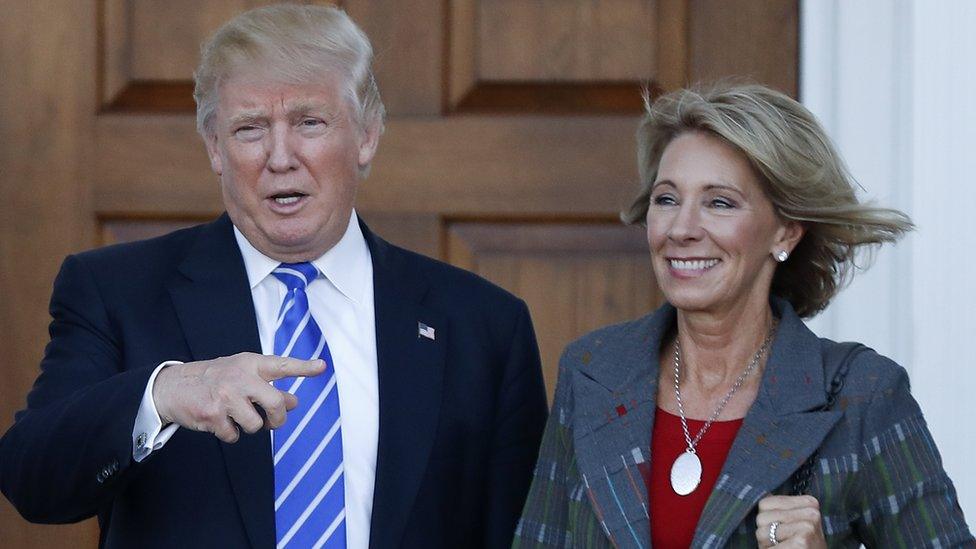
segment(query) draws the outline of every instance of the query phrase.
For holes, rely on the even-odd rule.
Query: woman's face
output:
[[[774,254],[780,250],[791,251],[802,235],[802,228],[795,222],[784,223],[775,215],[772,204],[762,191],[757,177],[744,155],[720,138],[705,133],[689,132],[674,138],[664,151],[656,179],[652,186],[646,224],[653,269],[659,286],[668,301],[680,310],[720,313],[751,305],[765,305],[775,268]]]

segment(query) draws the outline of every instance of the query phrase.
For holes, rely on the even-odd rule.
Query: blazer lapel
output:
[[[657,312],[632,324],[622,338],[626,344],[603,346],[603,341],[595,339],[592,347],[583,351],[581,367],[575,371],[573,382],[575,409],[580,413],[574,419],[574,440],[577,463],[590,499],[611,541],[618,547],[647,547],[649,527],[647,496],[641,469],[649,468],[651,432],[656,406],[658,367],[658,349],[665,332],[673,322],[674,309],[662,306]]]
[[[261,353],[253,303],[244,265],[229,219],[225,213],[218,220],[204,228],[179,267],[179,273],[169,284],[169,291],[191,353],[194,360],[206,360],[247,351]],[[247,534],[253,547],[271,547],[275,544],[274,494],[270,436],[265,430],[253,435],[243,434],[236,444],[219,443]]]
[[[422,301],[427,292],[427,283],[407,254],[393,247],[377,237],[361,223],[372,257],[374,277],[374,297],[379,390],[379,433],[370,536],[370,548],[398,546],[417,493],[425,473],[439,417],[446,348],[449,335],[446,317],[423,306]],[[420,334],[421,324],[433,329],[429,336]]]
[[[843,414],[837,411],[819,411],[825,402],[825,384],[820,341],[802,322],[785,302],[774,298],[771,305],[780,313],[781,321],[764,372],[759,395],[745,418],[716,484],[700,517],[692,545],[696,547],[721,547],[754,508],[758,501],[782,485],[818,447]]]

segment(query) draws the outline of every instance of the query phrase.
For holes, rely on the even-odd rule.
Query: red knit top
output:
[[[652,430],[650,474],[644,477],[650,508],[652,546],[656,549],[685,548],[690,547],[699,517],[719,475],[737,433],[743,420],[714,422],[695,448],[703,468],[701,483],[691,494],[680,496],[673,491],[670,482],[670,472],[673,462],[687,447],[679,417],[658,408]],[[705,422],[688,419],[688,428],[693,439]]]

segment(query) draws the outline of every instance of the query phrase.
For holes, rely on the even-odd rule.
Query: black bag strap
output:
[[[827,411],[832,408],[844,385],[847,374],[855,356],[867,348],[863,344],[852,342],[846,342],[831,346],[824,354],[824,364],[831,364],[839,362],[839,366],[826,390],[826,402],[819,411]],[[815,451],[794,474],[791,494],[795,496],[805,494],[808,489],[814,466],[818,458],[818,452]]]

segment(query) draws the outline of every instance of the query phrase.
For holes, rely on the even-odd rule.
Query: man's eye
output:
[[[249,125],[239,127],[235,130],[235,134],[242,135],[252,135],[260,129],[257,126]]]
[[[307,127],[316,127],[323,124],[322,120],[309,118],[302,120],[301,125]]]

